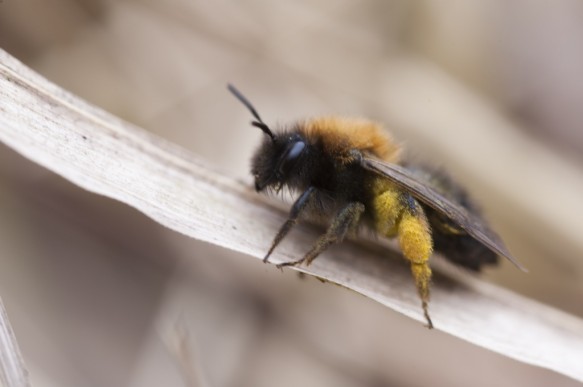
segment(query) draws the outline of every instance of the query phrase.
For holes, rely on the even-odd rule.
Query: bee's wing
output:
[[[505,257],[521,270],[527,271],[510,253],[498,235],[489,228],[483,221],[469,213],[460,205],[451,201],[415,177],[405,168],[399,165],[386,163],[372,158],[364,158],[362,161],[362,167],[388,179],[409,192],[416,198],[433,209],[446,216],[464,230],[471,236],[497,254]]]

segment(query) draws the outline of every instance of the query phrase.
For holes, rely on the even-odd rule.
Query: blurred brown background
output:
[[[169,1],[0,0],[0,47],[59,85],[97,105],[189,149],[222,168],[229,175],[249,181],[248,158],[262,134],[248,126],[249,115],[224,89],[232,81],[252,99],[267,123],[282,123],[317,114],[363,115],[383,122],[420,157],[444,165],[480,199],[487,215],[517,257],[531,270],[527,276],[506,263],[484,274],[486,279],[579,316],[583,316],[583,223],[581,197],[583,189],[583,44],[583,3],[577,0],[452,1],[298,1],[294,2],[173,0]],[[355,386],[576,385],[573,381],[549,371],[528,366],[432,330],[348,291],[280,271],[254,260],[174,234],[129,207],[81,190],[0,145],[0,292],[36,386]]]

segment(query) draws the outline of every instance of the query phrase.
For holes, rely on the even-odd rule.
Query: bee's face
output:
[[[261,191],[266,188],[272,188],[278,191],[292,179],[298,175],[301,169],[302,161],[305,157],[307,146],[305,141],[299,134],[282,134],[272,138],[266,137],[252,159],[251,171],[255,179],[255,186],[257,191]]]

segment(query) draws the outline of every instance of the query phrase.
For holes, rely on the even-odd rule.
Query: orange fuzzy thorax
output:
[[[321,117],[307,120],[303,126],[303,131],[308,138],[321,140],[323,144],[326,153],[340,156],[348,154],[350,150],[356,149],[374,156],[382,160],[392,163],[398,163],[400,159],[400,148],[382,127],[378,124],[365,119],[353,118],[325,117]]]

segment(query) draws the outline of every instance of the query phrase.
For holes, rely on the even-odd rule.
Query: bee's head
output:
[[[304,139],[298,134],[288,134],[284,133],[275,135],[267,125],[262,120],[250,102],[235,88],[231,85],[228,85],[228,90],[248,108],[256,120],[251,122],[252,125],[262,130],[266,136],[252,159],[251,171],[255,179],[255,187],[257,191],[261,191],[267,188],[271,188],[278,192],[283,185],[288,183],[295,178],[300,175],[300,160],[305,157],[307,147]]]
[[[283,185],[288,183],[296,177],[300,171],[301,164],[299,162],[304,156],[306,149],[306,144],[303,138],[297,134],[279,134],[281,135],[270,137],[266,137],[255,154],[252,160],[251,171],[255,179],[255,186],[257,191],[261,191],[265,188],[272,188],[279,191]]]

